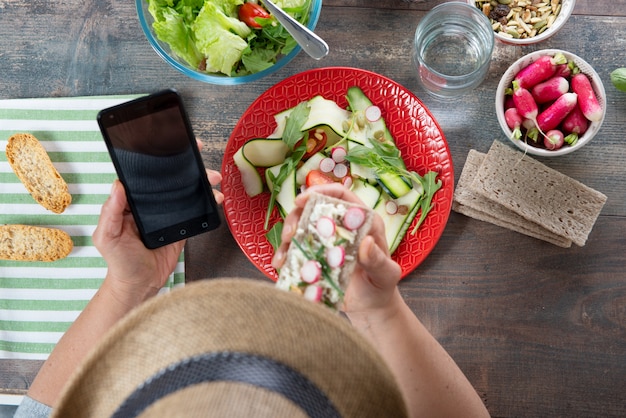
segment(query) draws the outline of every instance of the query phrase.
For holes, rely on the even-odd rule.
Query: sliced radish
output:
[[[368,121],[372,122],[376,122],[377,121],[381,118],[382,114],[381,109],[377,106],[374,105],[367,107],[365,111],[365,115]]]
[[[306,283],[311,284],[316,282],[320,279],[321,275],[321,266],[319,262],[315,260],[307,260],[302,266],[300,270],[301,279]]]
[[[336,268],[340,267],[344,264],[345,258],[345,249],[340,246],[335,246],[328,249],[326,253],[326,260],[328,264],[331,268]]]
[[[347,175],[348,176],[343,177],[341,181],[341,182],[345,187],[349,189],[352,187],[353,183],[353,179],[352,177]]]
[[[321,237],[328,238],[334,236],[336,228],[336,224],[332,218],[325,216],[319,218],[316,224],[316,229],[318,233]]]
[[[337,163],[341,163],[345,161],[345,158],[347,154],[347,150],[343,147],[336,147],[332,149],[331,154],[332,159]]]
[[[322,287],[318,285],[309,285],[305,290],[303,295],[305,299],[309,300],[313,302],[319,302],[321,299],[323,291]]]
[[[363,209],[358,207],[350,207],[346,212],[343,218],[343,225],[349,230],[356,230],[362,226],[365,221],[366,215]]]
[[[334,176],[340,179],[348,175],[349,169],[347,165],[342,163],[337,163],[339,164],[336,164],[332,171]]]
[[[325,172],[323,173],[328,173],[332,172],[336,165],[336,163],[332,158],[328,157],[326,157],[320,161],[319,167],[320,171]]]
[[[387,201],[385,204],[385,209],[387,213],[387,214],[392,215],[396,214],[398,211],[398,206],[396,202],[392,201]]]

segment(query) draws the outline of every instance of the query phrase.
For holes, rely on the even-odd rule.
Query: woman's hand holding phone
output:
[[[163,286],[176,265],[180,254],[185,244],[184,240],[180,241],[152,250],[145,247],[141,240],[135,221],[130,211],[123,186],[117,179],[113,184],[110,197],[103,205],[98,225],[93,235],[93,242],[107,263],[108,267],[107,279],[112,285],[113,290],[125,304],[136,305],[157,293]],[[221,174],[217,171],[206,169],[207,176],[212,186],[217,186],[222,180]],[[221,192],[214,188],[213,193],[217,203],[221,204],[224,198]]]

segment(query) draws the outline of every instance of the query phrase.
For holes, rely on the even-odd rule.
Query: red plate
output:
[[[309,70],[286,79],[261,94],[244,113],[234,129],[226,147],[222,168],[223,181],[221,189],[225,197],[223,205],[226,220],[235,239],[250,261],[272,280],[277,280],[277,273],[270,264],[274,249],[265,237],[264,220],[269,200],[269,192],[251,198],[245,193],[238,170],[233,161],[234,154],[249,139],[269,136],[275,129],[274,115],[318,95],[334,101],[343,107],[347,106],[346,95],[348,88],[355,85],[360,87],[373,103],[379,106],[408,168],[422,175],[431,170],[438,172],[443,186],[435,195],[433,201],[434,207],[416,234],[411,236],[412,226],[392,258],[401,265],[403,278],[418,266],[433,249],[443,232],[450,213],[453,196],[454,173],[449,148],[443,133],[431,113],[419,99],[401,85],[379,74],[355,68],[334,67]],[[272,225],[281,218],[275,209]]]

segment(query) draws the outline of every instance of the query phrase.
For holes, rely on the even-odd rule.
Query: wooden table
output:
[[[626,141],[626,93],[617,92],[608,79],[612,69],[626,66],[626,0],[579,1],[572,17],[556,36],[534,47],[496,46],[488,78],[475,92],[452,103],[440,103],[426,95],[418,85],[410,63],[410,50],[415,26],[425,12],[442,1],[406,2],[399,0],[325,0],[317,31],[328,42],[331,52],[324,60],[314,61],[303,53],[277,74],[255,83],[237,87],[213,86],[186,78],[163,62],[149,46],[139,26],[133,2],[117,0],[99,1],[4,0],[0,5],[0,98],[53,97],[137,93],[175,86],[185,97],[197,136],[204,141],[203,157],[208,167],[219,168],[229,134],[243,112],[259,94],[286,77],[306,69],[327,66],[353,66],[381,73],[417,93],[442,126],[452,154],[457,181],[470,148],[485,152],[495,138],[504,138],[494,115],[494,93],[501,74],[513,60],[536,49],[559,48],[573,52],[588,61],[602,77],[608,95],[606,120],[598,136],[581,151],[546,162],[552,167],[606,194],[609,198],[585,246],[563,249],[453,212],[439,242],[426,261],[400,283],[401,292],[415,312],[462,367],[494,416],[626,416]],[[241,276],[267,280],[244,256],[225,225],[215,232],[189,240],[187,248],[187,276],[191,280],[224,276]],[[1,393],[25,393],[41,362],[0,360]]]

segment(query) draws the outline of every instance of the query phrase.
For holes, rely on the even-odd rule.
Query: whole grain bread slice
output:
[[[0,225],[0,259],[6,260],[23,261],[54,261],[65,257],[70,254],[73,248],[73,243],[70,236],[65,232],[59,229],[53,228],[32,226],[26,225],[15,224],[11,225]]]
[[[528,220],[514,212],[496,203],[473,191],[470,186],[476,176],[486,155],[475,150],[470,150],[455,190],[452,209],[457,212],[481,221],[487,222],[551,243],[560,247],[567,248],[571,246],[571,240],[552,233],[536,223]]]
[[[471,185],[473,191],[556,234],[569,239],[578,246],[584,245],[607,199],[605,195],[581,183],[498,141],[494,141]]]
[[[45,208],[55,213],[61,213],[71,204],[71,197],[66,183],[54,166],[45,149],[33,135],[25,133],[19,133],[10,137],[6,146],[7,159],[15,173],[35,200]]]

